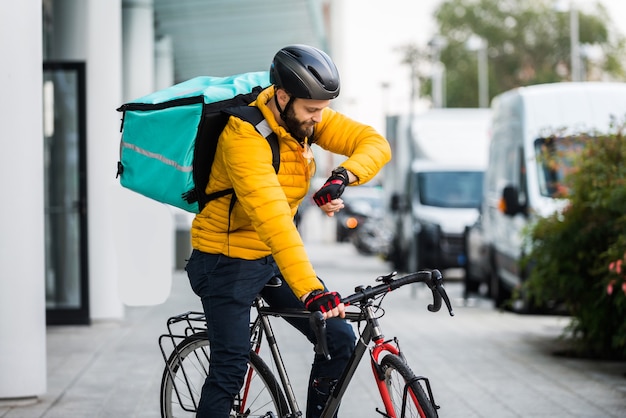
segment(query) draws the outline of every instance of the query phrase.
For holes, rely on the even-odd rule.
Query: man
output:
[[[250,124],[232,116],[220,137],[207,191],[211,192],[233,188],[236,196],[234,203],[230,195],[209,202],[193,221],[191,234],[194,249],[186,267],[192,288],[201,299],[207,320],[208,334],[211,346],[210,372],[204,385],[197,417],[228,418],[232,403],[242,384],[247,365],[249,346],[248,330],[251,303],[259,292],[270,305],[321,311],[327,321],[327,331],[331,360],[316,355],[311,372],[306,417],[318,417],[333,386],[339,377],[354,348],[355,337],[351,326],[344,319],[344,307],[338,294],[327,290],[315,273],[293,220],[299,204],[306,195],[315,166],[310,146],[313,142],[326,150],[348,157],[314,196],[315,203],[331,217],[344,206],[340,197],[345,187],[369,181],[391,157],[389,145],[373,128],[353,121],[329,108],[330,101],[338,96],[340,88],[339,74],[332,60],[322,51],[306,45],[293,45],[281,49],[275,56],[270,69],[270,87],[262,91],[253,105],[259,108],[271,129],[278,137],[281,163],[277,173],[272,164],[272,153],[267,140]],[[306,320],[289,321],[313,342],[314,336]],[[280,288],[263,287],[271,278],[279,273],[284,279]]]

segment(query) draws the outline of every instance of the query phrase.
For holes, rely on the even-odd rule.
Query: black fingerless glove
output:
[[[325,313],[337,307],[341,302],[341,297],[338,292],[333,292],[317,290],[310,293],[307,297],[304,302],[306,309],[311,312],[319,311]]]
[[[344,191],[349,182],[347,170],[341,166],[332,171],[332,175],[327,180],[323,186],[313,195],[313,199],[318,206],[322,206],[332,200],[340,197]]]

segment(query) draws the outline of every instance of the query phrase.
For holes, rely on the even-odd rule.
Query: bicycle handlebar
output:
[[[433,303],[426,306],[430,312],[438,312],[444,301],[451,317],[454,315],[450,300],[443,286],[443,278],[440,270],[423,270],[395,279],[396,272],[379,277],[375,280],[384,283],[376,286],[360,286],[355,289],[355,293],[340,300],[347,306],[352,305],[365,305],[378,296],[392,291],[411,283],[424,282],[430,289],[433,296]],[[269,307],[261,308],[266,314],[287,317],[309,317],[309,323],[316,336],[315,353],[325,356],[329,361],[331,357],[328,348],[326,334],[326,323],[321,312],[310,312],[299,310],[275,310]],[[361,317],[350,312],[346,312],[346,316],[358,321]]]
[[[430,312],[438,312],[442,305],[442,299],[446,306],[449,312],[450,316],[454,315],[450,300],[443,286],[443,278],[441,272],[437,269],[430,271],[427,270],[415,272],[394,280],[395,272],[377,278],[376,281],[381,281],[384,283],[373,287],[369,286],[365,287],[361,286],[355,289],[355,293],[342,299],[342,301],[346,306],[365,303],[376,296],[395,290],[405,285],[413,283],[422,282],[426,284],[431,290],[433,297],[433,303],[428,305],[427,308]]]
[[[430,312],[438,312],[442,305],[442,299],[446,306],[449,312],[450,316],[454,315],[450,300],[443,286],[443,278],[441,272],[437,269],[430,271],[420,271],[395,279],[396,271],[387,275],[378,277],[375,281],[381,281],[384,283],[373,287],[369,286],[360,286],[355,289],[355,293],[346,297],[341,300],[346,306],[367,304],[377,296],[390,292],[408,284],[422,282],[426,284],[431,290],[433,297],[433,303],[428,305],[427,308]],[[326,323],[321,312],[317,311],[310,314],[309,319],[310,325],[314,332],[316,337],[315,352],[324,356],[327,360],[331,359],[328,348],[326,334]]]

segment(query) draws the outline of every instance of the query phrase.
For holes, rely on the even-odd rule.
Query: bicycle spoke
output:
[[[200,399],[201,390],[209,369],[209,345],[204,334],[185,339],[177,348],[168,361],[162,382],[161,393],[162,417],[171,418],[190,418],[195,416],[196,408]],[[287,412],[287,405],[278,384],[267,366],[260,357],[254,353],[250,353],[249,371],[241,392],[236,396],[233,410],[230,415],[231,418],[246,418],[281,416]]]

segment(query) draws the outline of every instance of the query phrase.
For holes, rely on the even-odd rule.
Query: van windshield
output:
[[[480,171],[447,171],[443,172],[427,172],[417,173],[417,184],[420,203],[424,205],[429,206],[448,208],[477,208],[480,206],[483,186],[483,177],[484,173]]]
[[[569,136],[567,137],[556,137],[540,138],[535,141],[535,150],[537,157],[537,163],[539,190],[542,196],[553,197],[564,197],[567,193],[567,189],[564,185],[564,180],[568,173],[572,171],[575,158],[580,152],[584,144],[584,140],[589,137],[583,136]]]

